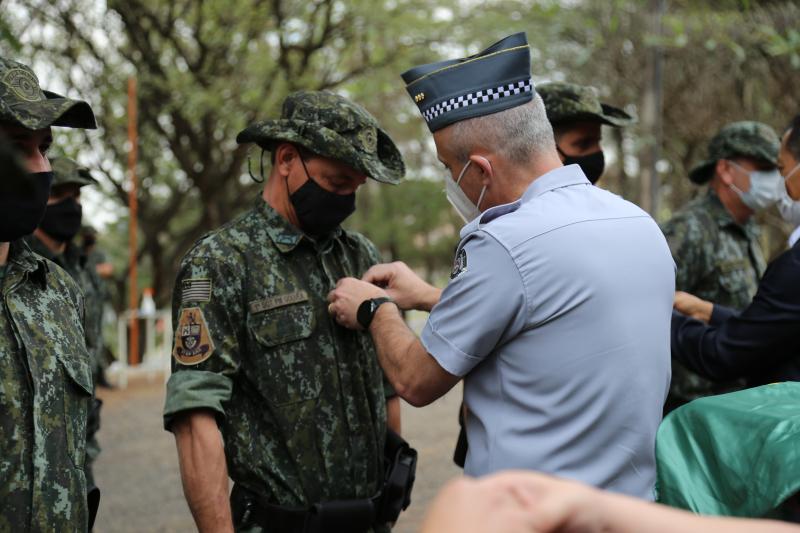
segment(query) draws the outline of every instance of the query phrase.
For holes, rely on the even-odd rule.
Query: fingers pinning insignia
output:
[[[214,344],[209,333],[206,321],[200,308],[195,307],[182,309],[175,335],[175,341],[173,355],[177,362],[184,365],[196,365],[208,359],[214,351]]]

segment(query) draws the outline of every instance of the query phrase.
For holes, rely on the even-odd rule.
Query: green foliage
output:
[[[401,260],[424,269],[427,275],[451,265],[453,253],[458,242],[458,233],[462,223],[445,198],[443,180],[409,179],[397,186],[386,185],[371,181],[359,190],[357,197],[357,211],[347,221],[347,226],[367,234],[384,252],[384,260]]]
[[[671,0],[659,33],[654,30],[655,0],[560,1],[556,0],[443,0],[433,4],[427,0],[237,0],[109,0],[107,5],[89,0],[0,0],[0,44],[26,62],[35,62],[43,79],[72,96],[83,96],[93,105],[101,125],[97,133],[59,132],[56,141],[63,151],[98,170],[110,209],[121,219],[102,240],[124,264],[126,231],[126,83],[135,73],[139,88],[139,195],[143,281],[152,281],[161,304],[169,297],[177,261],[196,238],[253,205],[259,190],[247,175],[248,148],[235,145],[235,136],[248,122],[276,116],[285,94],[296,89],[334,89],[365,105],[397,140],[409,168],[409,181],[395,188],[371,183],[358,194],[359,209],[347,224],[376,240],[387,258],[400,258],[427,270],[448,269],[460,225],[445,199],[430,137],[398,74],[416,64],[475,52],[511,32],[525,30],[531,42],[534,80],[565,80],[596,86],[604,100],[639,114],[648,88],[647,68],[655,50],[664,56],[661,211],[658,218],[667,217],[697,191],[684,176],[703,153],[708,139],[725,123],[746,118],[764,121],[780,129],[800,107],[797,81],[800,77],[800,7],[792,0],[757,2],[738,0]],[[600,184],[637,202],[643,194],[640,167],[654,132],[634,127],[608,133],[604,145],[616,156]],[[259,150],[252,150],[253,170],[257,173]],[[773,244],[783,239],[778,226],[772,233]]]

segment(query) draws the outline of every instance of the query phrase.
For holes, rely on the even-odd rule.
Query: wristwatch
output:
[[[368,329],[373,319],[376,312],[381,305],[388,302],[393,302],[393,300],[387,297],[380,297],[366,300],[361,303],[358,308],[356,317],[358,322],[364,329]]]

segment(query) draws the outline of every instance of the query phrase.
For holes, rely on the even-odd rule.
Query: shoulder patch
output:
[[[454,279],[463,272],[467,270],[467,256],[465,248],[461,248],[456,255],[454,261],[453,267],[451,272],[450,279]]]
[[[182,281],[182,293],[181,300],[182,304],[193,302],[209,302],[211,299],[211,293],[212,289],[211,280],[207,278],[193,278],[191,279],[186,279]]]
[[[196,307],[182,309],[175,335],[173,356],[178,363],[185,365],[196,365],[208,359],[214,352],[214,344],[209,334],[208,327],[201,309]]]

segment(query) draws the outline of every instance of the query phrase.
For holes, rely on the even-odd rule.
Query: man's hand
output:
[[[713,303],[701,299],[691,294],[676,290],[674,302],[674,308],[678,311],[686,315],[706,323],[710,321],[713,308]]]
[[[353,278],[343,278],[338,281],[335,289],[329,293],[327,298],[329,302],[328,311],[339,324],[350,329],[358,330],[363,329],[357,320],[357,309],[363,301],[374,298],[387,296],[387,292],[377,286],[367,282]]]
[[[413,309],[429,311],[439,300],[442,291],[427,283],[418,276],[404,263],[399,261],[391,263],[374,265],[363,275],[362,280],[385,288],[388,296],[392,298],[401,310]]]

